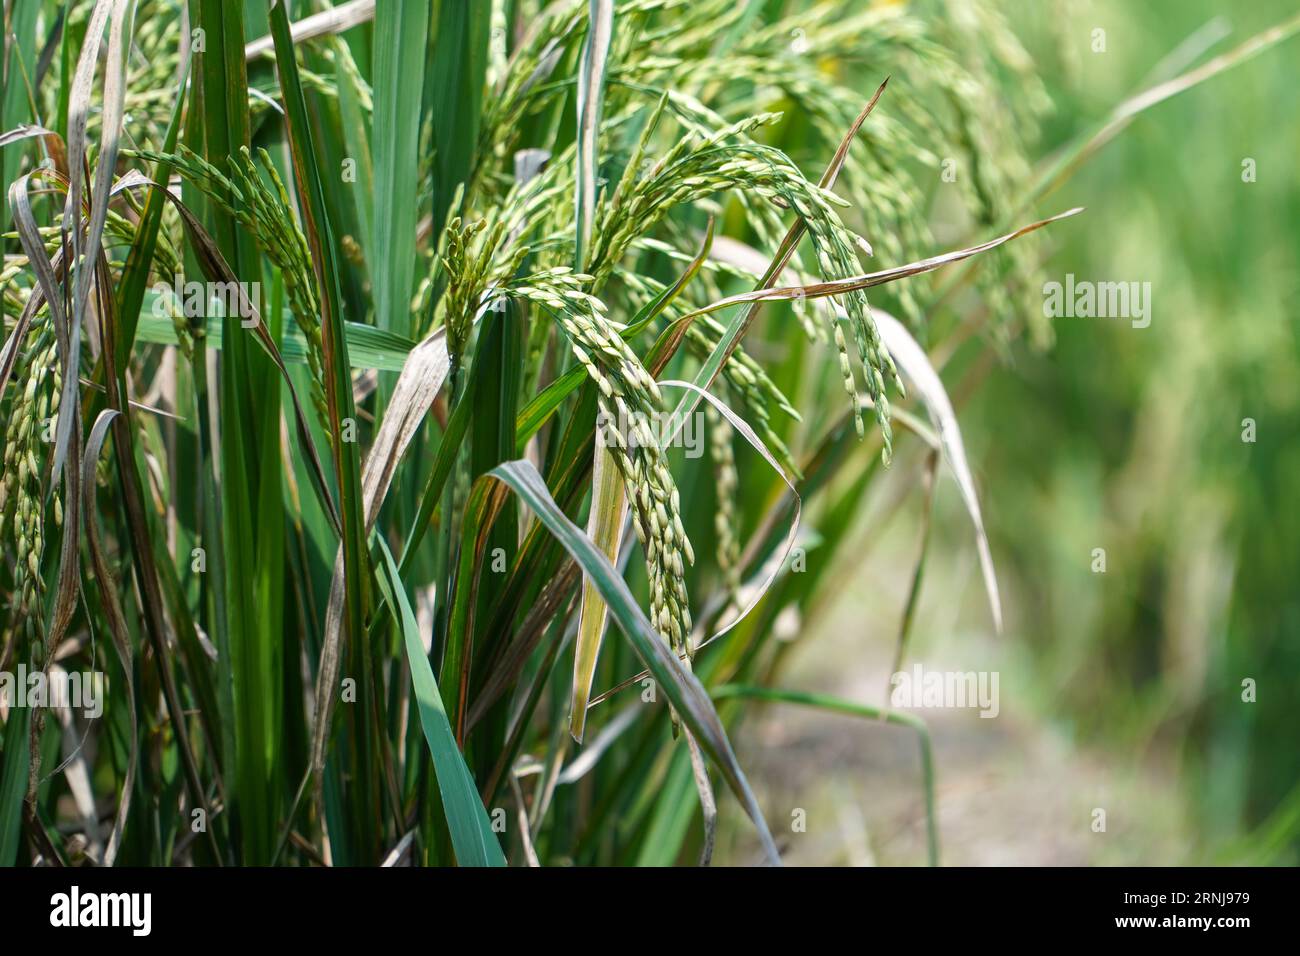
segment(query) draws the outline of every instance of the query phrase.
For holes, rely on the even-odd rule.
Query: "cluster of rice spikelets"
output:
[[[292,206],[285,186],[265,150],[259,150],[259,161],[275,192],[265,184],[247,148],[230,160],[230,177],[182,144],[175,155],[144,149],[133,152],[142,159],[170,166],[196,186],[209,198],[231,214],[248,229],[258,246],[281,272],[290,309],[307,342],[307,356],[312,375],[312,401],[322,422],[326,421],[323,363],[323,343],[319,316],[320,302],[310,251],[305,237],[290,210]],[[191,329],[191,334],[202,335],[202,327]]]
[[[782,464],[793,473],[798,473],[798,466],[785,443],[773,426],[773,409],[777,409],[798,422],[800,416],[789,400],[758,362],[748,355],[742,346],[738,346],[722,368],[721,376],[728,394],[738,405],[746,420]],[[691,354],[701,360],[711,354],[726,330],[709,315],[699,315],[688,325],[684,343]],[[665,285],[628,269],[619,269],[615,274],[620,283],[639,292],[647,301],[665,292]],[[706,304],[688,292],[681,296],[682,305],[675,304],[668,307],[665,315],[674,321],[688,307],[698,307]],[[720,292],[711,297],[716,300],[722,297]]]
[[[653,424],[655,413],[662,408],[662,397],[656,382],[607,319],[605,304],[581,288],[594,280],[564,267],[534,274],[508,287],[509,293],[546,309],[555,316],[570,340],[570,349],[598,387],[598,439],[609,449],[623,479],[650,580],[652,622],[675,649],[683,649],[692,624],[684,579],[685,565],[694,563],[694,552],[681,521],[679,495]]]
[[[861,240],[844,225],[836,210],[847,205],[839,196],[808,181],[783,152],[749,138],[756,129],[780,120],[780,114],[764,113],[706,132],[701,125],[714,116],[676,96],[670,98],[688,122],[688,131],[643,175],[619,187],[609,204],[594,247],[591,270],[597,280],[612,271],[640,235],[657,225],[677,205],[699,202],[718,193],[733,192],[753,201],[754,197],[794,211],[807,226],[822,277],[846,277],[862,272],[857,253]],[[899,385],[896,369],[880,342],[863,293],[857,292],[843,296],[866,392],[871,396],[888,453],[890,446],[889,404],[885,393],[887,381]],[[861,396],[841,323],[836,322],[829,331],[840,355],[842,375],[857,429],[862,435]]]
[[[706,97],[709,105],[730,115],[747,115],[779,107],[797,112],[809,131],[793,158],[800,163],[824,162],[862,106],[857,80],[865,68],[875,75],[902,74],[910,95],[892,99],[890,111],[876,114],[847,157],[839,189],[861,221],[861,231],[884,262],[907,261],[909,251],[934,246],[926,212],[930,202],[925,175],[915,174],[918,162],[935,181],[957,191],[979,229],[999,225],[1014,208],[1018,187],[1029,176],[1026,149],[1050,104],[1031,59],[995,5],[970,1],[947,5],[947,17],[923,18],[904,4],[863,4],[832,0],[792,6],[787,16],[758,29],[741,31],[722,53],[715,52],[717,30],[726,30],[744,11],[725,0],[706,0],[684,8],[652,47],[629,48],[628,72],[647,85],[671,85],[677,92]],[[1010,294],[1041,288],[1035,240],[1029,239],[996,251],[974,279],[997,324],[1012,313]],[[923,317],[926,282],[900,283],[888,289],[891,310],[919,327]],[[1001,98],[998,77],[1012,77],[1018,96]],[[810,262],[796,255],[802,272],[815,274]],[[1039,317],[1032,331],[1044,338],[1049,334]]]
[[[43,586],[40,567],[44,548],[43,529],[45,514],[42,480],[43,454],[38,454],[53,431],[62,384],[62,376],[56,359],[57,345],[51,329],[44,325],[39,332],[31,334],[32,350],[15,377],[9,416],[4,437],[3,480],[0,484],[0,541],[11,534],[15,542],[15,560],[14,573],[19,612],[31,617],[39,614],[39,601]],[[56,495],[53,499],[53,513],[57,525],[62,523],[61,503]]]
[[[717,540],[715,556],[723,584],[730,599],[734,602],[740,590],[741,582],[738,493],[739,479],[732,442],[734,429],[712,405],[707,405],[706,415],[710,431],[710,454],[713,462],[716,499],[715,530]]]

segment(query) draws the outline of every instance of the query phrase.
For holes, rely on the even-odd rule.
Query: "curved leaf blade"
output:
[[[657,635],[616,569],[583,531],[569,520],[551,496],[540,474],[530,462],[520,460],[501,464],[475,483],[495,480],[508,486],[527,503],[532,511],[597,586],[628,641],[677,710],[704,750],[711,756],[755,826],[769,861],[778,866],[781,860],[749,782],[741,769],[721,721],[704,687]]]
[[[468,866],[504,866],[506,861],[474,782],[453,734],[436,680],[421,640],[418,623],[402,585],[396,562],[381,535],[374,538],[383,557],[377,578],[381,594],[399,622],[423,732],[431,754],[450,833],[458,862]]]
[[[902,374],[912,382],[926,407],[938,433],[946,460],[957,482],[965,506],[975,528],[979,558],[986,591],[996,630],[1001,633],[1003,621],[998,584],[973,478],[970,471],[956,414],[941,380],[925,352],[900,321],[876,308],[873,312],[882,339]]]

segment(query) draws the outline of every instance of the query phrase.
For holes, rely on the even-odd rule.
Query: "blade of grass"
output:
[[[576,638],[570,713],[570,733],[576,742],[582,743],[586,722],[586,713],[602,639],[605,631],[608,609],[596,585],[588,576],[584,575],[578,634]],[[591,505],[586,534],[614,566],[618,563],[620,541],[628,507],[621,476],[608,451],[601,443],[599,430],[594,457]]]
[[[220,417],[211,430],[219,439],[226,631],[218,641],[222,696],[233,705],[234,755],[228,790],[244,863],[266,864],[273,858],[276,826],[283,797],[271,774],[278,750],[279,674],[282,667],[283,587],[283,502],[278,466],[280,393],[273,362],[253,349],[242,322],[223,322],[218,408]],[[208,163],[227,171],[232,158],[251,145],[243,4],[198,0],[199,22],[205,38],[201,61],[203,103],[198,114],[204,120],[204,149]],[[253,240],[230,213],[213,202],[207,208],[214,253],[225,261],[237,285],[261,281],[261,262]]]
[[[756,828],[769,861],[779,865],[779,856],[752,790],[739,765],[723,727],[701,684],[657,635],[615,568],[583,532],[564,515],[534,467],[526,461],[514,461],[499,466],[476,483],[470,499],[479,499],[481,508],[487,497],[501,494],[500,486],[493,488],[493,481],[502,483],[517,493],[564,548],[597,583],[622,632],[663,689],[685,723],[718,766]]]
[[[84,519],[89,553],[115,648],[123,671],[128,703],[131,733],[127,763],[113,828],[102,860],[104,867],[114,864],[128,817],[134,787],[138,753],[138,719],[135,700],[134,668],[130,634],[118,597],[118,585],[108,564],[101,542],[96,511],[94,470],[110,425],[119,412],[106,408],[97,418],[87,441],[82,485],[85,495]]]
[[[27,744],[30,726],[30,708],[12,708],[4,733],[3,766],[0,770],[0,866],[9,867],[16,865],[21,844],[24,800],[29,773],[29,752]]]
[[[106,410],[118,413],[106,418],[101,414],[96,423],[113,429],[116,465],[137,588],[141,597],[145,630],[151,643],[166,705],[192,806],[203,811],[205,820],[211,817],[205,789],[186,723],[187,716],[173,672],[173,657],[167,646],[169,630],[163,605],[158,571],[154,558],[153,544],[156,539],[150,525],[135,444],[135,432],[119,375],[107,375]],[[100,331],[106,369],[118,368],[114,352],[117,331],[108,265],[102,251],[97,258]],[[222,863],[213,828],[209,828],[206,840],[217,863]]]
[[[581,272],[585,262],[585,252],[594,226],[596,198],[597,140],[604,97],[605,76],[614,24],[614,0],[589,0],[588,27],[577,79],[577,112],[575,206],[577,219],[575,257],[576,268]]]
[[[471,479],[514,457],[516,420],[525,348],[521,305],[509,300],[499,300],[499,308],[490,308],[481,323],[474,359],[474,373],[483,372],[484,378],[478,389],[474,417],[471,424],[470,475]],[[489,611],[497,606],[507,575],[498,572],[513,565],[519,542],[517,505],[508,499],[492,528],[487,545],[494,573],[480,581],[477,594],[479,630],[476,643],[481,653],[480,660],[490,660],[503,633],[490,629]],[[494,743],[504,732],[504,714],[497,710],[485,733]],[[465,658],[465,684],[469,681],[470,671],[480,665],[467,654]],[[449,634],[446,643],[448,647],[462,636]]]
[[[99,0],[91,15],[91,20],[78,62],[70,102],[71,113],[68,139],[70,183],[64,210],[64,229],[71,223],[72,277],[69,347],[64,354],[64,390],[55,439],[52,480],[58,479],[67,450],[78,401],[77,387],[81,336],[74,331],[83,327],[83,317],[107,216],[109,195],[121,131],[126,90],[126,50],[130,43],[135,5],[131,0]],[[93,183],[82,179],[87,160],[85,136],[105,20],[109,29],[101,112],[101,139]],[[90,217],[85,238],[80,231],[83,185],[90,191]]]
[[[449,359],[445,342],[445,329],[438,329],[408,355],[390,402],[366,461],[362,476],[363,507],[366,534],[373,528],[399,462],[445,381],[449,371]],[[328,670],[337,672],[341,658],[342,624],[345,596],[344,578],[345,568],[340,554],[335,560],[325,617],[324,635],[321,653],[322,675]]]
[[[289,31],[294,44],[332,33],[339,33],[368,21],[375,16],[376,0],[350,0],[335,7],[326,9],[294,22]],[[273,36],[267,35],[248,42],[245,47],[245,56],[249,60],[274,50]]]
[[[987,596],[996,632],[1002,631],[1002,612],[997,580],[979,503],[955,412],[941,380],[920,345],[897,319],[879,310],[873,311],[881,337],[900,370],[914,385],[933,422],[944,451],[944,456],[956,480],[967,511],[975,528],[978,553]]]
[[[374,175],[374,234],[368,251],[375,309],[376,326],[410,337],[410,305],[416,254],[416,219],[420,169],[417,154],[430,4],[418,3],[382,3],[376,8],[374,30],[374,114],[371,144]]]
[[[929,272],[983,253],[1051,224],[1074,216],[1084,211],[1082,207],[1076,207],[1058,214],[1026,225],[1011,232],[979,244],[910,263],[906,265],[836,280],[810,283],[802,285],[774,288],[770,287],[726,297],[686,314],[682,319],[713,313],[734,305],[768,301],[788,301],[798,299],[818,299],[871,288]],[[682,416],[675,414],[674,421],[680,421]]]
[[[348,345],[350,367],[355,370],[376,370],[400,372],[415,345],[408,340],[368,325],[347,321],[345,325],[345,335]],[[177,346],[178,340],[175,325],[171,318],[152,314],[152,304],[159,299],[153,292],[147,294],[137,325],[136,342]],[[286,327],[279,345],[281,355],[286,363],[305,366],[308,362],[306,337],[295,327]],[[220,331],[224,319],[213,317],[206,322],[208,343],[217,350],[221,350]]]
[[[473,779],[454,738],[438,686],[421,640],[419,627],[402,584],[394,558],[380,535],[374,538],[383,558],[378,579],[381,592],[399,622],[422,728],[432,758],[444,809],[458,862],[467,866],[505,866],[505,859]]]
[[[363,642],[369,603],[370,574],[367,555],[359,454],[356,443],[343,441],[343,420],[356,421],[344,330],[335,239],[326,214],[323,185],[315,156],[311,129],[284,5],[278,2],[271,7],[270,21],[287,118],[295,172],[319,287],[323,291],[321,320],[328,414],[342,524],[345,601],[345,639],[351,639],[356,655],[365,661],[369,650],[356,646]],[[311,762],[316,781],[317,805],[322,805],[325,753],[331,730],[337,678],[337,662],[322,661],[318,671]],[[359,799],[355,819],[373,820],[376,798],[375,783],[355,788]]]
[[[24,3],[12,8],[5,7],[5,17],[10,19],[0,40],[0,48],[3,52],[3,91],[0,95],[0,132],[30,122],[36,122],[38,118],[31,116],[22,75],[34,75],[36,60],[36,29],[40,6],[35,3]],[[0,224],[7,226],[10,220],[7,197],[4,188],[17,177],[21,156],[17,150],[0,154]],[[5,240],[0,239],[0,255],[3,255]]]
[[[1300,32],[1300,14],[1257,34],[1234,48],[1201,65],[1143,91],[1117,105],[1100,125],[1067,145],[1038,177],[1011,215],[1019,215],[1034,203],[1052,192],[1094,154],[1110,142],[1143,112],[1253,58]]]
[[[680,388],[697,394],[698,398],[709,403],[744,440],[763,458],[782,480],[792,500],[793,513],[789,528],[780,550],[765,563],[761,580],[745,586],[739,594],[735,613],[723,623],[720,628],[707,638],[702,638],[703,628],[710,615],[702,615],[690,637],[693,652],[717,641],[737,627],[758,605],[771,588],[786,565],[786,560],[798,537],[802,507],[802,499],[793,479],[782,467],[772,452],[747,422],[716,397],[689,382],[667,379],[660,381],[660,385]],[[604,701],[614,694],[649,676],[649,671],[642,671],[588,701],[588,709]],[[670,445],[677,435],[673,432]]]
[[[917,559],[899,628],[899,633],[890,674],[891,676],[899,672],[908,647],[920,594],[929,547],[931,526],[933,517],[938,460],[938,455],[932,451],[926,458],[921,480],[923,500]]]
[[[466,3],[461,0],[436,0],[431,27],[435,40],[428,86],[433,124],[434,170],[432,224],[433,235],[439,235],[451,214],[450,207],[458,187],[468,182],[472,168],[474,148],[478,138],[482,96],[488,58],[487,54],[491,9],[491,3]]]
[[[589,0],[588,29],[578,73],[575,198],[575,270],[582,272],[596,216],[598,154],[597,142],[603,104],[606,68],[614,29],[614,6],[612,0]],[[605,445],[603,428],[597,428],[593,455],[592,498],[587,527],[587,535],[615,566],[628,506],[623,484],[612,454]],[[578,634],[576,640],[569,734],[581,744],[585,725],[586,709],[608,612],[597,586],[584,574]]]
[[[118,286],[117,309],[119,319],[117,349],[119,368],[115,370],[118,375],[124,374],[131,354],[161,226],[165,200],[162,190],[152,190],[147,200],[145,210],[123,269],[122,278]],[[191,65],[188,59],[183,65],[174,109],[165,136],[162,151],[166,153],[175,152],[180,132],[185,96]],[[166,179],[163,171],[156,168],[153,179],[160,181]]]

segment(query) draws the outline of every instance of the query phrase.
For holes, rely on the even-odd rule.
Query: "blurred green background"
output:
[[[944,472],[909,660],[936,669],[1000,671],[1002,714],[983,721],[972,711],[927,712],[934,734],[945,863],[1294,864],[1300,860],[1300,494],[1300,198],[1295,167],[1300,151],[1300,38],[1293,39],[1143,114],[1038,209],[1043,214],[1082,204],[1087,213],[1049,231],[1045,277],[1152,283],[1150,327],[1099,317],[1054,319],[1054,344],[1045,350],[978,337],[962,347],[942,371],[963,428],[1004,593],[1006,633],[993,638],[969,526],[951,479]],[[1052,101],[1031,155],[1042,158],[1100,123],[1115,105],[1158,80],[1208,60],[1297,12],[1288,0],[1240,4],[1177,0],[1139,4],[1111,1],[1014,3],[1007,15],[1033,57]],[[924,830],[914,741],[889,729],[779,707],[749,728],[745,756],[779,805],[806,807],[811,838],[791,841],[791,862],[922,862]],[[921,495],[906,492],[920,458],[903,456],[861,525],[875,540],[818,626],[793,651],[789,683],[885,704],[893,648],[917,550]],[[1095,808],[1106,810],[1106,832],[1092,829]],[[1092,52],[1096,28],[1105,29],[1106,52]],[[1092,570],[1097,548],[1105,550],[1106,573]],[[1254,420],[1255,441],[1243,441],[1243,419]],[[1255,681],[1256,701],[1242,700],[1246,679]],[[1242,181],[1245,160],[1253,160],[1255,182]]]

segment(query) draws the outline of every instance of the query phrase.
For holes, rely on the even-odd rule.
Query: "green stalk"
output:
[[[230,655],[222,660],[223,680],[234,708],[236,786],[231,801],[245,863],[268,863],[272,858],[282,790],[272,771],[277,762],[279,716],[277,709],[283,578],[283,515],[279,481],[279,384],[272,361],[253,346],[240,322],[228,319],[223,325],[220,382],[221,446],[221,505],[225,566],[241,570],[224,577]],[[201,54],[204,92],[203,109],[206,157],[219,169],[227,169],[231,157],[250,145],[242,4],[199,0],[200,25],[205,30],[205,51]],[[261,282],[260,260],[252,240],[239,229],[233,216],[214,206],[208,211],[213,239],[241,282]]]
[[[435,39],[428,87],[433,121],[434,173],[433,235],[439,235],[453,211],[449,208],[458,186],[469,181],[478,136],[489,32],[491,3],[459,0],[434,0],[434,14],[431,28]]]
[[[376,6],[374,36],[374,126],[371,148],[374,173],[374,213],[369,254],[377,327],[411,337],[410,302],[416,255],[416,195],[419,187],[418,138],[421,122],[421,92],[424,86],[425,54],[429,17],[429,3],[380,3]]]
[[[364,680],[369,654],[364,646],[370,598],[370,578],[360,479],[360,455],[355,441],[344,441],[344,421],[354,429],[356,421],[339,281],[338,245],[326,211],[324,189],[284,4],[278,2],[271,7],[270,24],[287,118],[296,180],[309,243],[322,297],[321,325],[328,423],[342,524],[345,598],[344,609],[344,638],[350,650],[354,678]],[[378,805],[378,775],[369,772],[367,731],[354,735],[355,757],[367,771],[356,783],[357,801],[353,824],[359,835],[368,832],[376,854],[380,835],[372,832]],[[359,696],[362,725],[371,710]],[[373,692],[373,688],[362,683],[359,694]],[[324,692],[337,693],[337,688],[329,687]]]

